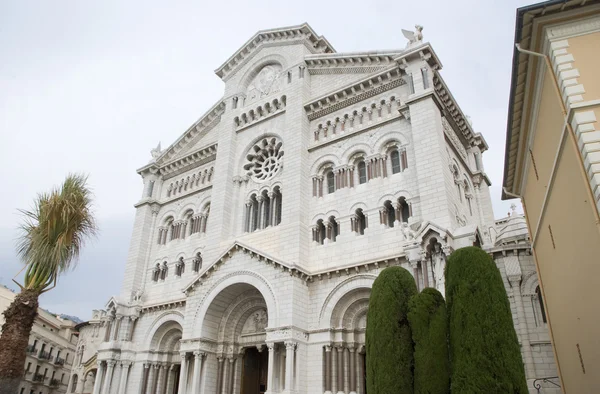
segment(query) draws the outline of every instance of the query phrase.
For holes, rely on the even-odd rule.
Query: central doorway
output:
[[[241,394],[264,394],[267,390],[268,358],[268,352],[264,349],[261,353],[254,347],[250,348],[246,348],[243,358],[242,381],[241,388]]]

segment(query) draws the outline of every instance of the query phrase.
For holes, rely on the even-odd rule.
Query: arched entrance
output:
[[[258,288],[248,283],[233,283],[219,290],[211,300],[207,296],[209,304],[201,318],[199,334],[203,342],[211,345],[212,351],[203,351],[201,356],[190,362],[185,386],[199,385],[191,388],[190,392],[197,392],[197,388],[203,388],[204,392],[255,394],[264,393],[267,389],[267,382],[269,358],[266,343],[266,329],[270,319],[268,303],[262,293]],[[279,352],[285,355],[285,348]]]
[[[167,320],[160,325],[153,334],[149,346],[149,350],[154,353],[151,358],[153,361],[149,362],[144,365],[144,372],[142,378],[143,393],[156,393],[177,394],[178,392],[181,359],[179,354],[180,346],[180,341],[182,337],[182,328],[179,322],[172,320]]]

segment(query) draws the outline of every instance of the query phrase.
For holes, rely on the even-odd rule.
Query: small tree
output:
[[[500,273],[491,257],[481,249],[476,247],[468,247],[456,250],[450,257],[446,269],[446,299],[448,310],[450,359],[451,363],[451,390],[453,394],[472,393],[528,393],[523,364],[517,337],[513,324],[510,306]]]
[[[433,288],[425,288],[421,293],[414,296],[410,299],[408,316],[414,344],[414,394],[446,394],[450,392],[450,369],[448,355],[447,314],[444,298],[439,291]]]
[[[367,318],[366,343],[366,353],[367,389],[368,394],[411,394],[413,390],[413,346],[410,327],[407,318],[409,300],[417,291],[413,276],[406,270],[400,267],[388,267],[382,271],[374,283],[369,301],[369,308]]]
[[[23,284],[17,283],[21,290],[9,307],[4,312],[5,321],[0,338],[0,394],[16,394],[24,371],[28,340],[37,312],[39,296],[55,287],[59,276],[74,266],[86,239],[96,233],[95,219],[91,209],[92,199],[91,192],[86,183],[86,177],[81,175],[69,175],[61,186],[48,193],[37,195],[32,211],[22,211],[25,218],[22,228],[22,233],[18,242],[17,251],[26,268]]]

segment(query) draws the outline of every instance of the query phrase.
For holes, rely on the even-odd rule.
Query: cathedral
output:
[[[492,255],[502,274],[511,305],[531,391],[554,392],[540,379],[557,375],[525,221],[516,211],[496,222],[482,156],[488,147],[482,134],[475,132],[440,74],[442,65],[431,45],[423,40],[422,27],[403,32],[409,42],[401,50],[340,53],[308,25],[258,31],[215,71],[224,84],[224,95],[168,148],[154,148],[150,162],[137,170],[143,181],[121,292],[110,299],[103,310],[94,311],[92,320],[78,326],[80,337],[68,392],[102,394],[276,394],[365,394],[365,329],[370,290],[377,275],[388,266],[402,266],[412,273],[419,289],[434,287],[444,293],[444,270],[446,259],[454,249],[476,245]]]

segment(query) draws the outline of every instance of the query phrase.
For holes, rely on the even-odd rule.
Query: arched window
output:
[[[384,211],[386,216],[384,219],[384,223],[386,223],[388,227],[394,227],[394,223],[396,219],[396,214],[395,209],[392,205],[390,201],[386,201],[384,204]]]
[[[274,190],[272,201],[273,211],[274,209],[273,218],[273,223],[271,223],[275,226],[279,225],[281,223],[282,215],[282,195],[281,191],[279,187],[275,187]]]
[[[329,235],[329,239],[333,242],[335,242],[337,237],[339,234],[339,230],[337,222],[335,217],[331,216],[329,219],[329,230],[330,228]]]
[[[406,201],[405,197],[400,197],[398,201],[399,203],[400,216],[399,220],[402,222],[407,223],[409,218],[411,215],[411,210],[409,205]]]
[[[392,168],[392,173],[395,174],[401,172],[402,168],[401,167],[400,159],[400,155],[397,149],[395,149],[391,151],[390,156]]]
[[[259,221],[259,206],[258,201],[256,197],[256,195],[252,195],[250,200],[251,202],[251,220],[250,231],[252,232],[257,230],[258,229]]]
[[[181,256],[176,264],[176,276],[182,276],[185,271],[185,264],[183,256],[182,258]]]
[[[77,388],[77,384],[78,376],[77,374],[74,374],[72,378],[71,391],[71,393],[75,393]]]
[[[326,237],[326,229],[322,219],[319,219],[316,226],[314,236],[314,241],[315,241],[322,245],[323,244]]]
[[[165,280],[167,276],[168,272],[168,266],[166,261],[164,261],[161,268],[160,269],[160,278],[161,280]]]
[[[545,308],[541,291],[539,286],[537,286],[535,290],[535,292],[539,309],[540,315],[541,315],[541,319],[543,323],[547,323],[547,319],[545,311]]]
[[[332,170],[329,170],[326,175],[327,186],[327,190],[329,194],[334,193],[335,191],[335,178],[334,174]]]
[[[366,165],[364,161],[365,160],[360,160],[357,165],[358,175],[359,184],[363,184],[367,182],[367,176]]]
[[[272,206],[270,197],[266,190],[261,193],[262,199],[262,216],[260,221],[261,225],[261,229],[266,228],[271,225],[272,214],[271,210]]]
[[[154,282],[156,282],[159,280],[160,272],[160,264],[158,263],[156,263],[156,265],[153,271],[152,276]]]
[[[366,216],[364,215],[363,210],[360,208],[355,211],[355,216],[354,231],[361,235],[363,235],[365,230],[367,226],[366,220]]]
[[[202,257],[200,252],[199,251],[196,255],[195,259],[193,261],[193,271],[197,273],[199,272],[202,267]]]

